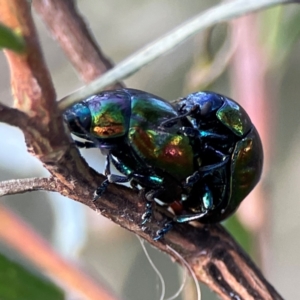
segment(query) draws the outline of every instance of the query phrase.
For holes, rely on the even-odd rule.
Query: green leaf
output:
[[[32,274],[21,266],[16,263],[9,260],[0,253],[0,299],[5,300],[41,300],[39,299],[48,300],[60,300],[64,299],[64,294],[60,289],[44,279]]]
[[[6,48],[20,53],[25,51],[25,44],[23,39],[20,35],[13,31],[9,28],[2,24],[0,24],[0,49],[2,48]]]

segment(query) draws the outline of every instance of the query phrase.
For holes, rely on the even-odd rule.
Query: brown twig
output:
[[[30,7],[26,7],[25,5],[21,5],[19,9],[15,9],[16,1],[12,1],[11,5],[9,1],[0,0],[0,14],[1,22],[15,31],[19,32],[24,39],[26,46],[26,50],[24,54],[20,55],[12,51],[4,50],[10,66],[12,87],[15,103],[15,107],[32,117],[37,117],[42,124],[48,124],[54,113],[55,106],[51,104],[57,99],[50,75],[44,62],[43,56],[40,47],[35,28],[30,13]]]
[[[51,177],[49,178],[35,178],[17,179],[9,180],[0,182],[0,197],[6,195],[10,195],[23,193],[31,191],[42,190],[53,191],[57,191],[57,183],[55,179],[56,178]]]
[[[113,66],[111,61],[104,55],[88,28],[83,19],[78,12],[74,0],[50,0],[33,0],[33,5],[35,9],[39,14],[56,40],[57,40],[76,70],[85,82],[90,82],[104,73]],[[122,87],[122,83],[117,83],[110,87],[113,88],[118,88]]]
[[[32,20],[30,8],[27,1],[17,0],[8,1],[4,0],[0,0],[0,21],[9,27],[19,31],[25,39],[26,47],[26,53],[19,55],[6,49],[5,53],[10,65],[12,87],[15,99],[15,106],[28,116],[26,126],[20,127],[24,132],[27,145],[30,152],[43,162],[52,175],[60,181],[69,189],[73,189],[75,179],[71,180],[69,174],[73,174],[75,169],[79,170],[83,182],[91,182],[97,176],[80,157],[78,151],[74,146],[70,145],[70,138],[63,123],[61,114],[58,112],[54,88],[48,71],[45,64],[36,34],[36,31]],[[10,111],[10,116],[18,117],[19,112],[15,110]],[[2,106],[2,112],[9,109]]]
[[[27,126],[29,119],[28,115],[16,109],[11,108],[1,103],[0,104],[0,122],[3,122],[16,127],[23,128]]]

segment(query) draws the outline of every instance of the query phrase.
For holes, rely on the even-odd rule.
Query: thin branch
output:
[[[0,104],[0,122],[7,123],[7,124],[21,128],[27,127],[26,126],[29,120],[28,116],[24,113],[16,109],[8,107],[5,105],[1,103]]]
[[[48,178],[35,178],[17,179],[9,180],[0,182],[0,196],[10,195],[23,193],[31,191],[42,190],[53,191],[57,191],[57,181],[52,177]]]
[[[8,27],[20,33],[25,40],[26,48],[26,52],[20,55],[6,49],[5,53],[10,65],[12,87],[14,94],[15,106],[28,116],[26,124],[18,124],[18,121],[10,120],[10,124],[18,126],[23,130],[28,149],[32,154],[42,161],[52,175],[63,183],[68,189],[72,189],[76,180],[70,180],[70,174],[77,174],[84,182],[93,181],[97,176],[100,184],[101,179],[81,158],[78,151],[74,145],[70,145],[70,139],[69,134],[65,129],[60,112],[58,112],[54,88],[47,68],[45,64],[32,18],[29,2],[21,0],[0,0],[0,21]],[[2,105],[2,109],[1,118],[6,120],[15,114],[13,111]]]
[[[98,77],[114,66],[102,52],[81,16],[78,12],[75,1],[71,0],[50,0],[33,0],[33,6],[42,18],[53,36],[58,42],[78,73],[79,73],[84,82],[90,82]],[[110,88],[119,88],[123,86],[117,83]]]
[[[57,110],[56,96],[49,72],[46,66],[40,46],[31,14],[31,10],[28,1],[18,0],[14,0],[8,1],[4,0],[0,0],[0,22],[12,29],[20,33],[25,43],[25,47],[26,51],[21,55],[9,50],[4,51],[10,66],[11,79],[11,83],[14,96],[14,107],[18,109],[28,116],[26,126],[19,126],[24,130],[26,143],[32,147],[29,150],[37,156],[42,162],[57,162],[62,154],[69,146],[69,138],[67,133],[64,128],[61,115]],[[2,116],[4,108],[10,115],[21,113],[10,111],[2,105]],[[15,121],[17,126],[22,125]]]
[[[275,5],[293,3],[299,1],[285,0],[251,0],[247,1],[243,0],[237,0],[224,3],[214,7],[198,15],[161,38],[128,57],[111,70],[106,73],[98,79],[62,99],[59,104],[59,108],[62,112],[68,107],[77,102],[93,94],[98,93],[106,87],[131,75],[147,64],[159,57],[202,30],[221,22],[227,21],[245,14],[270,7]]]
[[[53,104],[56,100],[56,94],[52,83],[51,78],[46,66],[36,33],[30,11],[30,7],[27,1],[17,0],[8,1],[4,0],[0,0],[0,21],[7,26],[20,34],[25,41],[26,51],[21,55],[9,50],[4,51],[9,63],[11,72],[11,83],[14,96],[14,107],[19,109],[31,117],[38,117],[38,122],[47,125],[55,113],[55,107]],[[15,6],[20,6],[14,11],[12,11]]]

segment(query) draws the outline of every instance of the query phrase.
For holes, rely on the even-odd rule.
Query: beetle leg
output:
[[[159,127],[171,127],[173,125],[179,120],[189,115],[189,113],[186,113],[172,118],[170,118],[160,123]],[[169,124],[170,123],[172,124]]]
[[[95,190],[93,201],[95,201],[102,196],[102,195],[106,190],[109,184],[112,183],[123,183],[128,182],[132,179],[131,178],[130,176],[123,176],[112,174],[108,174],[107,177],[107,179],[103,181],[101,185]]]
[[[149,222],[152,216],[152,214],[153,202],[151,201],[147,201],[146,204],[146,209],[141,218],[142,219],[141,224],[141,226],[147,224],[145,223]]]
[[[97,188],[94,194],[93,201],[95,201],[102,196],[102,195],[106,190],[109,184],[112,183],[124,183],[130,181],[132,178],[131,174],[130,174],[126,176],[111,174],[110,167],[111,158],[111,154],[108,154],[106,157],[104,175],[105,175],[107,179],[103,181],[101,185]],[[114,160],[113,163],[115,164]]]
[[[106,190],[108,185],[109,185],[110,182],[109,182],[108,179],[104,180],[100,186],[95,190],[93,198],[93,202],[94,202],[99,199]]]
[[[227,140],[229,136],[217,134],[209,131],[200,130],[196,128],[188,127],[181,127],[179,130],[179,132],[188,137],[194,138],[198,138],[202,139],[204,138],[221,140]]]
[[[105,175],[107,179],[103,181],[101,185],[98,187],[94,193],[93,201],[95,201],[101,197],[102,195],[106,190],[110,182],[108,179],[108,175],[110,175],[110,155],[109,153],[106,157],[105,164],[104,175]]]
[[[218,163],[205,166],[201,167],[195,172],[190,176],[186,178],[186,183],[185,181],[184,187],[191,187],[197,182],[201,179],[217,169],[224,167],[227,163],[230,157],[229,156],[225,156],[225,159],[222,161]]]
[[[171,221],[167,221],[164,225],[163,228],[159,230],[156,232],[156,236],[153,239],[153,240],[158,241],[160,239],[168,232],[173,228],[174,220],[169,220]]]
[[[134,179],[130,181],[130,185],[133,190],[137,191],[141,190],[138,188],[138,184],[140,184],[135,180]]]
[[[167,126],[168,123],[173,123],[180,119],[184,118],[201,111],[199,105],[194,105],[190,110],[184,113],[183,111],[179,116],[174,117],[162,122],[159,126],[160,127],[171,127],[172,125],[173,124]],[[182,112],[185,105],[182,105],[181,109],[180,107],[179,109],[179,113],[181,110]]]
[[[111,174],[110,169],[110,155],[109,153],[106,157],[105,164],[105,168],[104,172],[105,176],[109,176],[107,175]]]
[[[224,153],[210,146],[209,146],[206,144],[204,148],[204,151],[208,151],[208,152],[210,151],[211,152],[219,158],[222,162],[226,161],[227,162],[229,158],[229,156],[224,154]]]
[[[199,135],[201,138],[205,138],[221,140],[221,141],[229,139],[228,138],[228,136],[214,133],[209,131],[199,130]]]
[[[205,183],[202,191],[202,195],[200,200],[202,201],[203,207],[203,212],[205,212],[212,209],[213,207],[213,195],[211,190]]]
[[[153,202],[155,201],[155,197],[156,197],[164,190],[162,189],[157,189],[155,190],[151,190],[145,194],[143,194],[143,195],[146,200],[146,209],[143,215],[142,216],[142,220],[141,225],[143,225],[148,222],[151,218],[152,214]]]
[[[200,213],[201,215],[213,209],[214,207],[214,197],[212,191],[207,184],[203,183],[202,184],[201,188],[197,190],[198,192],[200,208],[199,210],[201,211]],[[186,218],[184,215],[183,217],[179,215],[178,217],[184,220]],[[195,214],[199,214],[199,212],[194,212],[193,215]],[[189,221],[187,217],[187,223]],[[180,221],[183,222],[185,221]]]
[[[207,210],[206,212],[197,213],[184,215],[175,216],[174,218],[174,222],[180,223],[184,223],[193,221],[198,220],[205,216],[207,214]]]

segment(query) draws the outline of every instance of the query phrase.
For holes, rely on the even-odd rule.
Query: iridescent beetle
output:
[[[107,178],[95,193],[95,199],[102,195],[109,183],[121,183],[130,181],[134,185],[138,184],[145,189],[145,193],[148,200],[147,209],[143,217],[144,223],[150,218],[153,199],[157,196],[163,203],[170,203],[181,200],[181,196],[184,192],[183,181],[197,169],[192,145],[189,138],[178,132],[179,127],[192,126],[186,118],[179,118],[171,124],[173,126],[158,127],[164,122],[179,115],[170,103],[154,95],[133,89],[121,89],[123,90],[108,91],[95,95],[75,105],[65,112],[64,116],[72,133],[89,141],[85,143],[77,142],[79,147],[98,147],[106,157],[105,174]],[[110,169],[111,162],[122,175],[111,174]]]
[[[156,96],[141,91],[130,89],[102,92],[76,104],[65,113],[65,118],[73,134],[86,139],[86,143],[76,142],[81,147],[98,147],[106,157],[105,173],[107,180],[97,189],[95,199],[102,195],[109,183],[119,183],[131,181],[134,186],[140,185],[145,191],[148,203],[143,219],[143,225],[150,219],[154,197],[165,204],[171,206],[176,202],[179,206],[172,221],[167,223],[157,234],[158,239],[172,227],[172,222],[188,222],[196,219],[202,222],[219,222],[235,211],[239,204],[258,182],[262,167],[262,148],[260,139],[246,112],[234,101],[214,93],[195,93],[172,104]],[[110,162],[115,166],[122,176],[110,173]]]
[[[181,133],[193,140],[198,139],[201,145],[195,143],[201,150],[201,166],[192,175],[187,178],[185,186],[191,186],[188,199],[183,202],[183,208],[194,213],[193,214],[180,216],[175,217],[177,222],[185,222],[194,220],[198,220],[203,223],[208,223],[219,222],[231,215],[238,207],[241,202],[251,191],[255,186],[259,180],[262,172],[263,160],[263,153],[262,144],[258,133],[244,109],[238,103],[224,96],[211,92],[197,92],[179,100],[174,103],[177,110],[182,117],[188,117],[193,127],[183,127],[179,129]],[[176,118],[163,123],[174,122]],[[203,200],[199,202],[199,194]]]

